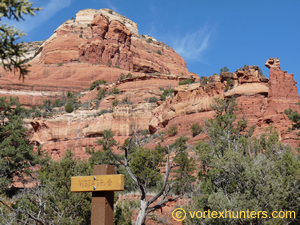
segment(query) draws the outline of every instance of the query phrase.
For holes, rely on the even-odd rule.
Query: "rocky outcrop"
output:
[[[266,66],[270,69],[269,74],[269,89],[268,96],[266,100],[267,103],[263,118],[258,122],[258,126],[264,127],[264,125],[268,125],[272,124],[279,133],[282,140],[286,139],[287,142],[290,142],[291,133],[287,132],[288,127],[291,127],[291,121],[287,117],[284,112],[285,109],[290,109],[300,112],[300,106],[296,104],[299,102],[299,96],[296,84],[296,82],[293,77],[293,74],[288,74],[287,72],[280,69],[280,61],[276,58],[269,58],[266,63]]]
[[[266,61],[265,66],[269,68],[269,69],[273,67],[278,68],[280,68],[280,62],[278,58],[270,58]]]
[[[109,23],[105,16],[101,15],[96,15],[92,22],[91,21],[92,38],[86,42],[79,45],[79,56],[82,61],[94,64],[98,64],[119,67],[128,70],[133,71],[132,53],[130,52],[131,38],[131,33],[124,24],[116,20],[114,20]]]
[[[2,77],[1,84],[2,90],[0,96],[7,96],[6,92],[15,91],[21,91],[20,100],[25,106],[38,105],[42,104],[44,100],[48,98],[52,100],[58,98],[68,91],[75,92],[79,92],[89,87],[93,81],[101,79],[110,82],[114,82],[119,79],[121,73],[128,74],[130,71],[134,76],[139,75],[153,73],[160,73],[166,76],[182,75],[186,78],[193,74],[187,70],[185,61],[171,48],[151,37],[138,34],[137,24],[133,22],[129,19],[108,9],[95,10],[91,9],[79,11],[74,20],[68,20],[63,23],[55,30],[53,35],[45,41],[34,44],[25,44],[30,51],[27,59],[34,58],[28,63],[31,65],[29,76],[27,76],[24,82],[17,77],[14,73],[9,73],[0,68],[0,73]],[[10,96],[17,97],[18,93],[13,92]],[[47,94],[40,96],[40,90]]]
[[[246,84],[238,86],[237,86],[226,92],[224,93],[225,97],[237,96],[242,95],[250,95],[261,94],[267,96],[269,91],[269,87],[264,84],[258,83],[246,83]]]
[[[180,128],[179,136],[183,135],[191,137],[191,144],[197,142],[191,136],[190,129],[191,124],[198,122],[204,126],[204,118],[212,118],[214,114],[211,110],[210,105],[215,97],[225,98],[234,96],[238,105],[239,110],[237,113],[238,118],[245,117],[248,121],[248,126],[256,125],[255,135],[261,134],[272,124],[278,132],[281,141],[291,144],[295,147],[297,142],[296,135],[287,131],[292,124],[285,114],[283,110],[291,108],[300,112],[300,107],[296,104],[299,100],[297,88],[292,74],[288,74],[279,68],[274,66],[270,68],[270,79],[262,77],[257,66],[248,66],[231,73],[227,72],[220,75],[214,75],[210,80],[208,85],[183,85],[174,89],[175,97],[168,99],[153,110],[153,116],[149,124],[149,129],[153,132],[167,131],[173,124]],[[227,79],[235,80],[237,84],[224,93],[224,88],[227,84]],[[278,58],[275,65],[280,65]]]

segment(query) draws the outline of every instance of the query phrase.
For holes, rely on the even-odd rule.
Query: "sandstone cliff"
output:
[[[111,82],[117,81],[121,74],[130,72],[135,75],[158,72],[168,75],[183,75],[183,77],[188,77],[192,74],[187,70],[185,61],[171,48],[153,38],[148,37],[138,34],[137,24],[123,16],[106,9],[97,10],[87,9],[77,13],[75,20],[68,20],[62,24],[55,30],[53,35],[42,43],[34,43],[42,45],[32,47],[27,43],[28,47],[31,51],[25,56],[30,59],[31,70],[24,83],[13,73],[7,73],[1,69],[1,96],[19,96],[22,103],[28,106],[41,104],[46,99],[54,99],[59,97],[68,90],[72,92],[79,92],[89,87],[94,80],[102,79]]]
[[[256,125],[254,135],[260,135],[271,123],[278,132],[281,140],[294,146],[298,144],[296,132],[286,132],[291,122],[284,113],[284,109],[291,108],[300,112],[298,104],[299,96],[293,74],[281,71],[279,60],[271,58],[267,60],[266,65],[270,70],[269,79],[262,75],[258,66],[247,66],[238,69],[234,72],[225,72],[200,80],[198,76],[188,71],[185,62],[174,50],[152,37],[138,34],[137,24],[125,17],[107,9],[97,10],[88,9],[78,12],[75,20],[68,20],[58,27],[50,38],[41,43],[27,44],[32,51],[27,56],[31,65],[31,71],[25,82],[19,81],[14,74],[1,71],[2,88],[0,92],[0,96],[18,96],[23,105],[30,106],[43,104],[43,100],[60,98],[66,91],[76,92],[78,101],[82,103],[78,109],[71,113],[65,113],[63,108],[58,108],[51,118],[30,118],[25,120],[30,138],[31,143],[48,150],[53,159],[60,159],[67,149],[71,148],[77,157],[88,157],[85,152],[85,147],[97,147],[94,142],[102,135],[104,130],[111,128],[120,144],[135,131],[148,130],[153,134],[147,137],[152,144],[164,139],[163,145],[170,143],[180,136],[187,136],[191,145],[202,139],[205,135],[192,136],[190,128],[193,123],[198,122],[203,126],[205,120],[213,117],[214,113],[210,106],[216,97],[223,98],[235,97],[239,108],[238,117],[246,116],[249,126]],[[99,88],[105,89],[107,93],[111,93],[115,88],[119,94],[107,94],[100,100],[96,100]],[[92,82],[100,79],[108,82],[98,86],[92,90],[87,89]],[[174,125],[178,126],[178,133],[172,137],[168,136],[167,131]],[[165,90],[173,90],[173,93],[164,100],[160,99]],[[178,82],[188,78],[196,82],[181,86]],[[112,102],[120,102],[115,107]]]

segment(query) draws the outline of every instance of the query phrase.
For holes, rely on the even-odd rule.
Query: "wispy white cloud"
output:
[[[71,5],[72,0],[50,0],[46,2],[48,3],[46,4],[42,4],[40,7],[40,4],[33,4],[34,7],[39,7],[43,8],[42,11],[36,13],[37,15],[33,17],[31,16],[26,16],[24,17],[25,21],[18,22],[10,20],[5,20],[2,22],[9,24],[9,25],[13,25],[17,27],[21,30],[24,30],[26,34],[27,33],[28,33],[36,28],[46,22],[52,17],[59,11]],[[40,1],[36,1],[36,3],[40,3]]]
[[[113,4],[112,4],[110,0],[105,0],[105,2],[108,6],[108,8],[118,13],[119,13],[118,10],[118,8]]]
[[[207,26],[203,26],[194,32],[190,32],[185,35],[184,37],[179,37],[175,38],[170,42],[173,44],[171,44],[175,51],[185,59],[188,60],[203,61],[203,57],[204,53],[207,49],[209,47],[211,38],[213,33],[215,29]]]

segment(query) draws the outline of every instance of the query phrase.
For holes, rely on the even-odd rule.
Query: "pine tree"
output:
[[[20,76],[18,77],[24,80],[25,76],[28,72],[28,65],[25,65],[26,61],[21,59],[25,52],[24,48],[19,44],[17,43],[18,39],[22,38],[25,34],[25,33],[12,26],[8,26],[5,24],[0,24],[0,57],[2,65],[5,70],[10,70],[19,71]],[[39,8],[33,8],[31,3],[26,0],[5,0],[0,2],[0,18],[6,18],[18,21],[24,20],[23,16],[29,14],[33,16],[35,11],[42,10]]]
[[[11,98],[7,101],[6,97],[1,97],[0,100],[1,115],[0,136],[0,190],[5,190],[12,181],[14,177],[18,177],[21,181],[25,182],[24,177],[25,174],[30,174],[30,168],[39,162],[39,157],[33,153],[33,146],[29,144],[26,134],[26,130],[23,125],[23,120],[22,114],[24,110],[21,105],[16,98]]]
[[[299,224],[300,218],[299,213],[300,209],[300,205],[298,200],[300,196],[300,162],[299,157],[295,156],[291,148],[279,142],[279,138],[277,132],[271,127],[267,129],[265,134],[263,134],[259,137],[251,137],[253,132],[253,128],[246,131],[246,120],[236,121],[234,100],[223,100],[217,99],[214,107],[216,114],[215,118],[206,122],[206,129],[209,139],[204,142],[200,142],[196,145],[196,149],[202,168],[199,173],[200,187],[197,194],[193,198],[192,205],[185,208],[191,211],[223,211],[225,210],[234,212],[250,210],[251,211],[267,211],[268,217],[243,218],[236,219],[227,217],[222,219],[205,217],[206,219],[188,218],[186,224],[200,224],[204,223],[209,224]],[[294,212],[295,218],[272,218],[271,211],[289,211]]]

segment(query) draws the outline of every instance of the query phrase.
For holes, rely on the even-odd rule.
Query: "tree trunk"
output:
[[[137,218],[136,221],[135,225],[143,225],[145,224],[146,214],[147,207],[147,203],[146,199],[142,200],[141,201],[140,210]]]

